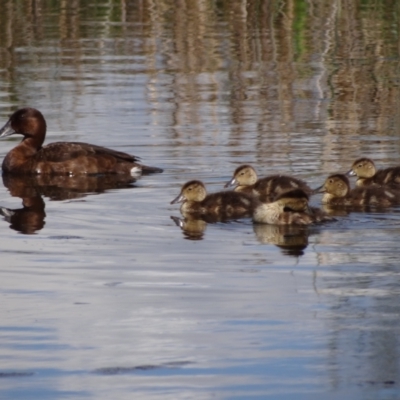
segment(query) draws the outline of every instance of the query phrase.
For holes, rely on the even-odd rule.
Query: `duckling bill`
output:
[[[52,143],[42,147],[46,134],[46,122],[41,112],[33,108],[22,108],[13,113],[8,121],[0,130],[0,139],[15,134],[23,135],[23,140],[7,154],[2,163],[2,169],[4,173],[26,175],[46,174],[51,175],[62,175],[129,174],[135,176],[145,173],[158,173],[163,171],[159,168],[142,165],[137,157],[118,151],[95,145],[78,142],[60,142]]]

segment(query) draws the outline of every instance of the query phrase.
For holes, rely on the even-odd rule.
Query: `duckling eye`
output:
[[[330,180],[327,182],[332,183],[333,183],[333,180],[332,179],[328,179]]]
[[[361,168],[362,166],[362,164],[359,164],[358,167]]]

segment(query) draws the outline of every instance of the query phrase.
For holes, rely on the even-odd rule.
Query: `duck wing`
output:
[[[139,158],[126,153],[100,146],[78,142],[55,142],[47,145],[40,149],[37,154],[37,160],[48,162],[61,162],[70,160],[81,157],[112,157],[119,161],[129,162],[133,163],[139,161]]]

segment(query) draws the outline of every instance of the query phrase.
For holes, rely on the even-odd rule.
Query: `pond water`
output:
[[[200,178],[211,192],[222,190],[237,165],[250,162],[261,175],[284,172],[304,179],[313,187],[320,186],[328,174],[347,171],[356,158],[369,155],[381,167],[400,163],[400,102],[399,59],[400,7],[397,2],[353,1],[132,1],[0,1],[0,126],[17,107],[30,106],[40,109],[47,119],[47,141],[78,141],[94,143],[141,156],[143,163],[164,168],[164,173],[145,176],[136,181],[101,178],[4,178],[0,188],[0,298],[0,398],[9,399],[132,399],[267,399],[394,399],[400,397],[400,265],[399,261],[400,207],[370,212],[338,212],[334,223],[304,228],[253,225],[250,219],[211,224],[181,220],[179,206],[169,204],[185,181]],[[18,136],[0,142],[0,159],[21,140]],[[321,197],[316,195],[311,204],[319,206]]]

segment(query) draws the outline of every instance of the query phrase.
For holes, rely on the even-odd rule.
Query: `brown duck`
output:
[[[360,158],[353,163],[351,168],[346,175],[351,176],[357,176],[356,186],[363,187],[372,185],[381,186],[392,186],[395,188],[397,185],[400,191],[400,166],[394,167],[390,167],[385,169],[377,170],[374,163],[371,159],[367,158]]]
[[[85,143],[75,142],[57,142],[42,146],[46,135],[46,122],[41,112],[33,108],[22,108],[13,113],[8,121],[0,130],[0,139],[15,134],[23,135],[23,140],[7,154],[2,163],[2,169],[4,173],[25,175],[32,174],[66,175],[121,174],[130,174],[136,176],[142,173],[148,173],[163,172],[160,168],[146,166],[139,163],[137,157],[121,152],[103,147]]]
[[[240,165],[235,171],[232,178],[224,187],[236,186],[234,190],[239,192],[251,194],[263,202],[271,202],[278,195],[286,191],[294,189],[302,189],[306,194],[310,194],[313,192],[310,188],[304,181],[290,176],[282,175],[272,175],[259,179],[255,170],[251,165]]]
[[[295,189],[280,194],[270,203],[262,203],[257,206],[253,214],[253,221],[257,223],[262,223],[280,225],[308,225],[321,222],[331,221],[336,220],[329,216],[321,210],[314,207],[310,207],[308,203],[309,199],[307,193],[300,189]]]
[[[247,194],[231,191],[225,191],[208,194],[204,185],[201,181],[196,180],[192,180],[183,185],[179,194],[170,204],[182,202],[180,210],[183,215],[208,216],[212,222],[246,217],[250,217],[254,209],[258,202],[255,198]]]
[[[328,205],[337,206],[370,207],[368,206],[381,207],[389,207],[400,203],[400,190],[395,190],[389,187],[377,187],[373,186],[369,187],[358,187],[351,189],[348,178],[342,174],[335,174],[329,176],[321,187],[316,189],[316,192],[320,192],[324,193],[322,200],[323,203]]]

